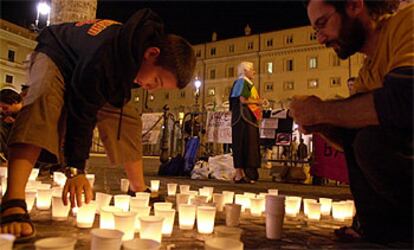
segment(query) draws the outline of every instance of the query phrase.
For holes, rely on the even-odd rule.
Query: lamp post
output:
[[[197,112],[198,110],[198,106],[199,106],[198,102],[200,95],[200,88],[202,84],[201,80],[198,79],[198,77],[196,77],[194,82],[195,90],[195,107]]]
[[[51,9],[47,2],[43,1],[37,5],[37,17],[35,21],[35,25],[38,29],[39,25],[39,19],[44,17],[47,18],[46,21],[46,25],[47,27],[50,23],[50,13]]]

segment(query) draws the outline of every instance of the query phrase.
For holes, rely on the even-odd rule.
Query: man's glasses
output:
[[[337,12],[335,11],[332,12],[332,13],[325,15],[317,19],[313,27],[317,35],[322,29],[324,29],[326,25],[329,21],[332,16]]]

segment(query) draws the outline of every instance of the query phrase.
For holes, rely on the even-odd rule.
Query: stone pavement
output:
[[[283,239],[278,241],[266,239],[264,217],[256,218],[246,214],[241,219],[240,227],[244,230],[241,238],[246,249],[377,249],[385,249],[404,248],[404,246],[394,245],[390,247],[364,242],[336,242],[332,230],[350,222],[341,223],[325,217],[319,222],[310,222],[301,215],[296,218],[285,218],[283,230]],[[259,193],[264,192],[269,188],[278,188],[280,194],[301,196],[307,198],[329,197],[338,200],[352,199],[348,187],[326,186],[316,186],[296,184],[277,183],[263,180],[253,184],[234,184],[229,182],[213,180],[193,180],[181,177],[162,177],[156,176],[159,164],[158,159],[146,159],[145,163],[145,172],[147,185],[152,178],[161,180],[160,193],[166,194],[166,183],[173,182],[180,184],[190,184],[193,191],[203,186],[214,186],[214,192],[220,192],[224,190],[234,191],[238,193],[249,192]],[[37,230],[37,239],[58,236],[72,236],[78,239],[76,249],[89,249],[90,243],[90,229],[80,229],[76,227],[76,219],[71,215],[68,220],[63,222],[51,221],[51,211],[39,211],[33,208],[31,215]],[[120,179],[126,176],[120,167],[109,167],[105,159],[101,157],[92,157],[89,163],[88,172],[96,174],[94,190],[114,194],[120,194]],[[212,236],[198,234],[196,230],[184,231],[178,229],[177,216],[172,237],[163,237],[161,249],[204,249],[203,243],[204,239]],[[14,249],[35,249],[33,244],[35,240],[24,244],[15,244]],[[218,213],[216,217],[216,225],[224,225],[224,217],[222,213]],[[47,173],[39,178],[45,182],[51,182]],[[99,227],[99,219],[97,215],[93,228]]]

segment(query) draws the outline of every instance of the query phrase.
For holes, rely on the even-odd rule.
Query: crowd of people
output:
[[[92,190],[85,176],[85,163],[89,156],[93,129],[97,125],[111,164],[123,165],[130,182],[131,193],[146,190],[143,173],[141,134],[141,120],[130,99],[133,87],[148,90],[183,88],[192,80],[196,59],[192,47],[184,38],[164,32],[162,19],[150,9],[137,11],[125,24],[109,20],[101,20],[48,26],[37,37],[38,44],[30,59],[29,79],[30,89],[24,99],[14,90],[1,90],[9,93],[1,96],[2,122],[2,139],[7,137],[8,143],[0,145],[8,162],[8,187],[1,205],[1,232],[15,234],[20,242],[35,237],[35,228],[27,211],[24,191],[29,174],[41,151],[45,150],[55,155],[64,166],[67,179],[62,196],[65,204],[82,206],[82,193],[87,204],[92,198]],[[367,56],[358,76],[348,80],[351,97],[335,100],[323,100],[316,96],[295,96],[290,104],[290,114],[303,134],[317,133],[345,154],[350,181],[350,189],[355,201],[356,213],[353,225],[334,231],[337,237],[349,240],[366,240],[382,243],[401,241],[412,242],[413,212],[412,208],[413,194],[413,125],[414,21],[414,4],[408,5],[398,11],[399,0],[363,0],[307,0],[306,9],[311,26],[315,29],[318,42],[334,50],[340,59],[346,59],[358,52]],[[255,72],[253,63],[245,61],[238,66],[238,78],[234,81],[229,99],[232,116],[232,152],[236,170],[235,183],[251,183],[258,179],[257,169],[260,165],[259,131],[258,126],[262,113],[260,106],[266,101],[260,98],[253,82]],[[301,139],[296,151],[299,159],[308,158],[308,150]]]

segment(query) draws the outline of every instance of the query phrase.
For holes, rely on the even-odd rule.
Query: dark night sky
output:
[[[210,41],[212,32],[217,31],[219,40],[241,36],[244,34],[244,28],[248,23],[252,29],[253,34],[300,26],[308,25],[305,9],[300,1],[205,1],[201,0],[195,1],[132,1],[98,0],[97,18],[105,18],[117,20],[123,22],[137,10],[146,7],[150,7],[162,17],[165,23],[166,31],[178,34],[188,39],[191,43],[196,44]],[[1,18],[26,27],[35,20],[37,1],[31,0],[1,0]]]

